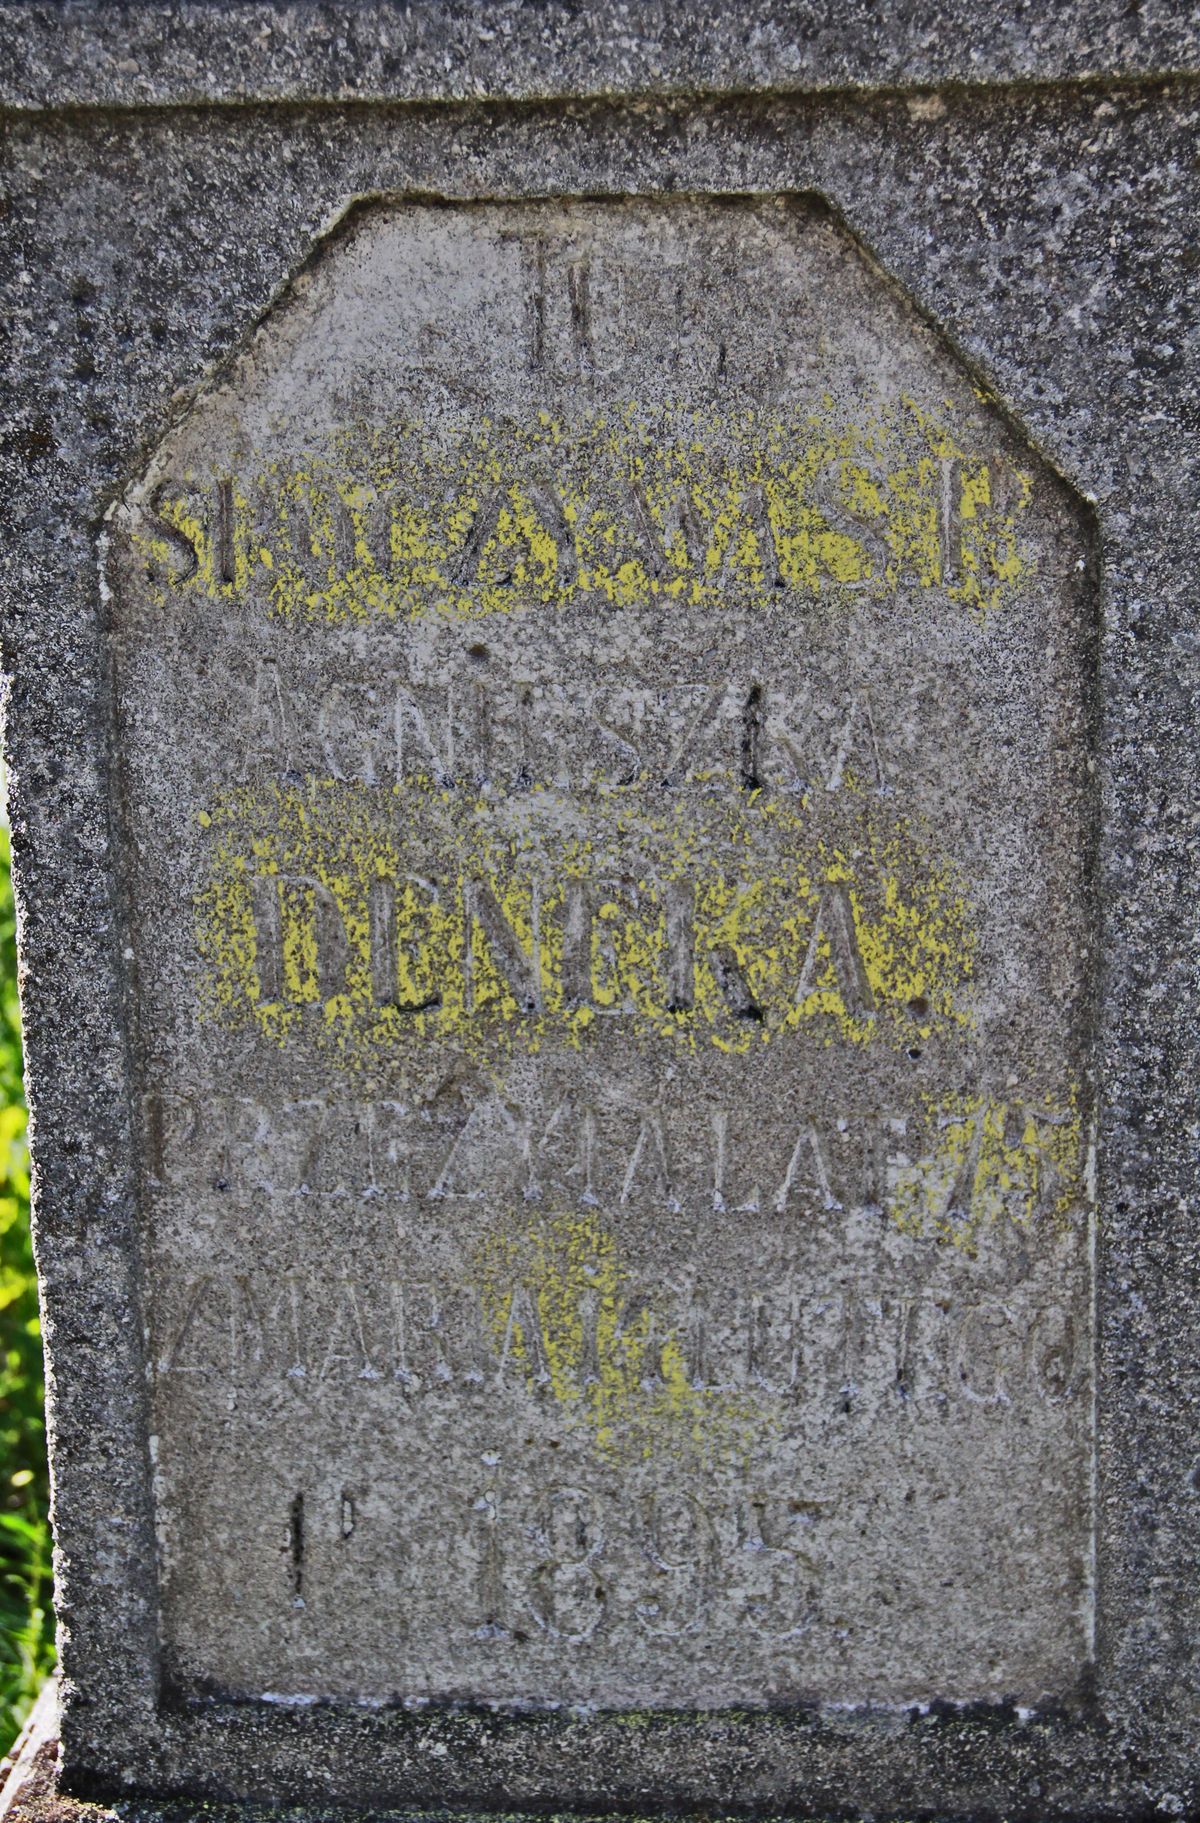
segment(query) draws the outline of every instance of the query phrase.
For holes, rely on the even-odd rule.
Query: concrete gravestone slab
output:
[[[1066,1698],[1091,1655],[1093,1437],[1088,904],[1093,603],[1083,511],[826,207],[805,198],[361,207],[323,245],[235,363],[189,408],[110,519],[106,538],[134,992],[163,1667],[174,1697],[663,1709]]]

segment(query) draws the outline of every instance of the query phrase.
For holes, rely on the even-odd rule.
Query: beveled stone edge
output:
[[[1134,11],[1121,0],[1098,0],[1094,8],[1038,7],[1025,0],[896,0],[886,10],[868,0],[755,0],[733,9],[716,0],[589,0],[577,7],[564,0],[469,0],[453,8],[428,0],[401,7],[379,0],[360,6],[348,0],[108,0],[0,0],[0,107],[20,112],[53,109],[299,102],[437,103],[741,95],[1168,78],[1200,74],[1200,19],[1190,6],[1175,11],[1159,0]]]

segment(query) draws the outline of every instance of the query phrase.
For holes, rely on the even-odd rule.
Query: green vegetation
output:
[[[15,924],[10,880],[8,830],[0,828],[0,1752],[18,1731],[54,1658],[46,1456],[43,1416],[43,1372],[36,1286],[29,1227],[29,1180],[16,965]]]

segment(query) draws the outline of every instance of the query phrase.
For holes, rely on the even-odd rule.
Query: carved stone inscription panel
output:
[[[807,201],[677,201],[361,209],[303,273],[237,363],[199,399],[113,517],[108,542],[140,1107],[163,1653],[176,1688],[264,1698],[667,1706],[1043,1697],[1071,1689],[1089,1656],[1091,1439],[1087,845],[1089,604],[1086,528],[1069,496],[829,212]]]

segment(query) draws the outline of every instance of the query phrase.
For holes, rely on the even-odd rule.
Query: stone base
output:
[[[70,1797],[58,1789],[58,1683],[53,1677],[46,1684],[20,1736],[0,1765],[0,1823],[436,1823],[434,1818],[411,1812],[363,1813],[323,1807],[278,1809],[259,1806],[175,1800],[123,1799],[110,1806]],[[512,1812],[486,1819],[455,1813],[451,1823],[527,1823]],[[588,1818],[559,1815],[548,1823],[639,1823],[637,1818]],[[723,1823],[718,1813],[705,1812],[705,1823]],[[812,1817],[791,1823],[828,1823],[827,1819]]]

